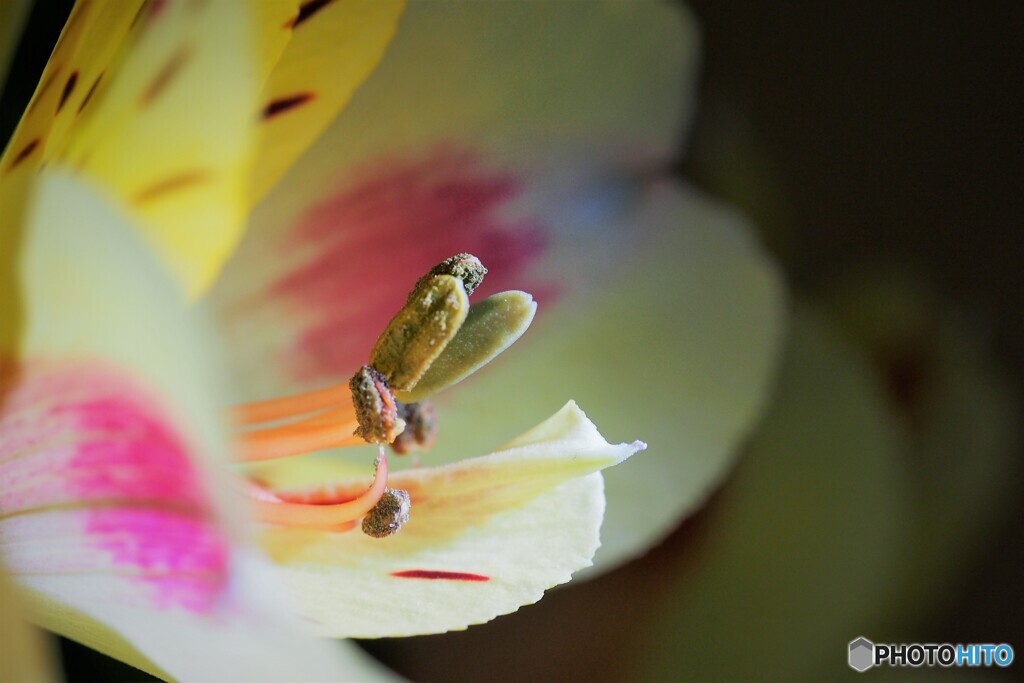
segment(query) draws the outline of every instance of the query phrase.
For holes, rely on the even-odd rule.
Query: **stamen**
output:
[[[243,404],[233,407],[230,412],[231,420],[237,425],[253,425],[265,422],[292,418],[335,407],[340,408],[351,404],[351,397],[346,385],[337,385],[296,395]]]
[[[351,405],[325,412],[307,419],[276,427],[242,432],[238,435],[241,441],[242,461],[254,461],[286,457],[330,448],[362,445],[366,443],[354,433],[360,426]]]
[[[409,513],[411,505],[409,493],[404,490],[388,488],[384,493],[373,509],[363,519],[361,527],[364,533],[375,538],[383,538],[397,533],[409,519]]]
[[[467,295],[470,296],[482,283],[488,271],[479,259],[471,254],[463,252],[448,258],[432,268],[429,272],[418,280],[408,300],[412,300],[418,288],[437,275],[450,275],[462,281]]]
[[[428,402],[403,404],[398,402],[398,416],[405,421],[405,430],[397,436],[391,445],[393,451],[400,456],[415,451],[426,451],[432,447],[436,439],[436,415],[432,405]]]
[[[370,365],[381,372],[394,392],[411,390],[455,335],[465,320],[470,308],[463,281],[450,275],[439,275],[420,282],[404,306],[391,320],[376,342],[370,357]]]
[[[404,427],[404,422],[397,416],[397,404],[383,375],[372,367],[364,366],[352,376],[349,385],[357,422],[354,434],[368,442],[390,443]]]
[[[259,519],[268,523],[280,525],[337,531],[353,528],[360,518],[373,510],[387,490],[388,467],[386,457],[382,448],[375,462],[375,471],[374,480],[366,492],[354,499],[343,503],[323,505],[292,503],[283,501],[272,494],[263,490],[259,493],[250,492],[250,497],[256,506]]]

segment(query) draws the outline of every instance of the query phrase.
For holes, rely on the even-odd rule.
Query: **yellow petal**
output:
[[[588,565],[597,545],[604,504],[601,469],[619,463],[643,447],[641,443],[610,445],[572,402],[549,420],[492,454],[443,467],[410,470],[391,476],[390,485],[410,491],[412,502],[410,521],[394,536],[375,540],[356,531],[341,534],[268,527],[262,542],[279,565],[300,612],[314,621],[325,635],[371,637],[421,634],[461,629],[538,601],[546,589],[569,580],[573,572]],[[324,458],[302,465],[273,465],[259,470],[261,479],[276,483],[320,482],[337,479],[337,468]]]
[[[0,174],[19,166],[64,166],[80,171],[118,197],[137,218],[138,228],[159,253],[189,293],[196,294],[210,281],[240,236],[247,209],[249,175],[254,135],[252,118],[259,84],[255,71],[249,11],[243,3],[227,1],[210,3],[81,2],[74,9],[28,109],[0,164]]]
[[[289,4],[294,8],[283,19],[279,10],[260,26],[265,43],[279,41],[282,34],[289,36],[260,93],[258,152],[253,167],[250,203],[255,204],[334,118],[360,84],[376,66],[390,40],[404,5],[403,0],[339,0],[335,2],[309,1]],[[268,3],[264,11],[274,6]]]

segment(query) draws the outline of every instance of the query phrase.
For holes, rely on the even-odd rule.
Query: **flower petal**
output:
[[[232,519],[227,485],[218,479],[218,460],[229,450],[219,430],[214,370],[204,362],[202,336],[192,334],[196,321],[122,217],[84,184],[56,172],[43,175],[31,204],[20,253],[18,284],[25,311],[17,349],[4,349],[0,421],[0,547],[13,576],[29,598],[39,624],[160,676],[197,679],[331,678],[340,674],[340,663],[331,647],[305,638],[271,605],[276,588],[257,562],[240,553],[226,523]]]
[[[286,581],[303,614],[315,621],[325,635],[369,637],[422,634],[462,629],[538,601],[546,588],[569,581],[573,572],[588,565],[599,542],[598,536],[604,505],[601,470],[622,461],[643,447],[641,443],[610,445],[572,402],[549,420],[490,455],[442,467],[410,470],[392,476],[389,485],[409,491],[412,501],[411,518],[396,535],[380,540],[356,532],[332,533],[270,527],[263,535],[263,544],[280,564]],[[275,484],[337,480],[338,469],[327,459],[313,459],[305,467],[272,465],[258,469],[260,479]]]
[[[334,123],[256,210],[250,233],[214,290],[215,306],[239,354],[232,358],[246,400],[345,377],[366,360],[370,347],[418,277],[442,259],[466,250],[477,254],[491,270],[481,295],[520,287],[539,297],[570,285],[575,272],[551,266],[542,279],[525,280],[528,266],[557,245],[578,244],[585,235],[552,235],[553,231],[601,222],[608,193],[622,195],[617,179],[665,163],[675,151],[688,105],[682,93],[695,63],[695,32],[687,17],[666,3],[415,2],[405,14],[383,61]],[[620,241],[595,237],[610,250]]]
[[[0,642],[0,659],[4,664],[4,677],[12,681],[45,681],[56,680],[43,634],[27,623],[22,605],[22,598],[18,596],[5,575],[0,572],[0,604],[4,605],[0,613],[0,633],[4,634]]]
[[[260,27],[263,44],[279,41],[284,34],[287,39],[264,84],[260,96],[259,148],[253,168],[250,202],[254,204],[265,194],[295,160],[321,133],[377,64],[390,40],[404,4],[401,0],[341,0],[330,2],[308,0],[300,3],[290,2],[267,3],[261,9],[267,16]]]
[[[742,219],[698,193],[663,187],[630,222],[635,250],[623,253],[600,290],[568,298],[539,320],[515,352],[515,362],[498,363],[484,378],[467,382],[437,399],[438,439],[435,450],[425,456],[429,464],[465,456],[489,438],[501,438],[529,421],[530,413],[572,392],[604,428],[615,434],[637,433],[650,445],[650,455],[605,474],[609,508],[594,568],[607,569],[642,551],[675,526],[682,517],[698,507],[729,470],[738,447],[759,414],[770,386],[782,333],[783,295],[781,279]]]
[[[812,310],[798,308],[793,318],[776,394],[738,467],[708,511],[702,538],[649,629],[638,634],[635,667],[626,677],[643,680],[749,680],[833,680],[848,674],[844,657],[807,657],[809,653],[824,653],[878,623],[879,607],[892,593],[906,543],[908,503],[900,477],[899,436],[884,403],[883,392],[863,354],[839,334],[832,323]]]
[[[253,145],[258,83],[255,72],[249,11],[243,3],[227,1],[211,3],[165,2],[79,2],[73,11],[33,99],[0,164],[5,172],[18,165],[72,167],[116,193],[138,218],[138,228],[163,257],[186,290],[194,294],[208,284],[240,235],[247,210],[249,170]]]

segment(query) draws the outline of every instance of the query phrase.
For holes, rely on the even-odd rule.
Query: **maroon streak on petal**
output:
[[[296,17],[288,26],[294,29],[309,19],[316,13],[334,0],[309,0],[302,4]]]
[[[101,72],[90,87],[78,108],[78,113],[81,113],[92,97],[100,82],[103,77],[105,72]]]
[[[183,46],[170,57],[164,65],[156,74],[140,98],[140,106],[146,106],[152,104],[159,95],[165,90],[187,61],[190,52]]]
[[[74,90],[78,79],[78,71],[76,70],[69,76],[61,95],[56,109],[56,113],[59,113]]]
[[[314,98],[314,93],[306,92],[280,98],[270,101],[265,107],[262,113],[262,118],[265,120],[292,109],[309,101]]]
[[[208,178],[208,173],[201,170],[194,170],[166,178],[153,183],[137,192],[133,198],[135,203],[140,204],[149,202],[162,197],[167,194],[202,182]]]
[[[9,170],[14,168],[32,154],[32,153],[39,145],[41,141],[38,137],[27,144],[14,158],[9,166]]]
[[[404,570],[406,571],[393,572],[389,575],[399,578],[408,578],[434,580],[453,580],[477,582],[486,582],[490,580],[490,577],[471,573],[430,570]]]

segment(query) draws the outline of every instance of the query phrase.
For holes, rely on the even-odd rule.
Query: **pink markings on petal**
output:
[[[169,420],[166,411],[135,384],[109,368],[93,365],[50,364],[38,362],[21,367],[0,405],[0,517],[15,519],[62,509],[77,511],[78,536],[67,529],[37,529],[38,534],[70,539],[77,552],[66,562],[75,572],[104,571],[113,567],[146,586],[145,597],[153,606],[202,610],[210,606],[224,589],[228,568],[228,548],[216,525],[210,501],[184,438]],[[17,555],[21,546],[0,527],[0,540],[16,565],[33,564]],[[80,535],[87,539],[83,553]]]
[[[527,267],[545,252],[547,228],[535,219],[510,219],[508,209],[525,191],[522,181],[510,173],[489,169],[477,154],[443,146],[419,161],[389,160],[354,174],[359,180],[308,210],[282,248],[311,254],[306,260],[271,284],[271,297],[282,298],[306,313],[308,322],[285,355],[297,380],[343,377],[365,361],[379,333],[403,303],[413,283],[432,266],[455,253],[467,251],[478,256],[491,271],[476,299],[504,289],[553,290],[524,279]]]

